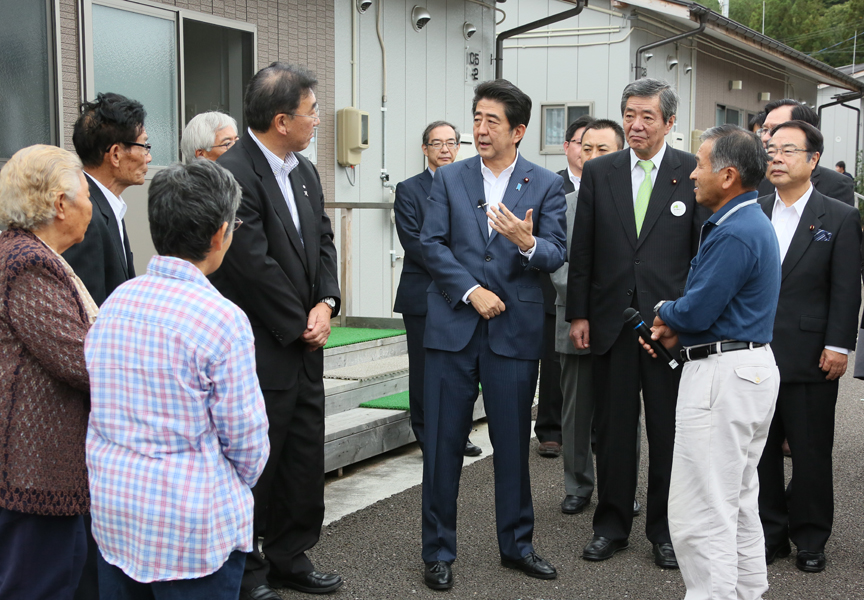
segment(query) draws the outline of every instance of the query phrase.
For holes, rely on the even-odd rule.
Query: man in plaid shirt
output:
[[[120,286],[102,306],[100,316],[87,337],[85,352],[91,381],[92,409],[86,442],[94,536],[100,548],[99,573],[101,595],[113,598],[199,598],[237,600],[247,552],[251,551],[253,499],[250,489],[257,481],[269,456],[268,421],[256,374],[252,329],[243,311],[219,294],[205,276],[217,269],[232,240],[241,191],[231,174],[209,160],[168,167],[155,176],[149,190],[148,209],[152,238],[159,255],[150,260],[146,274]]]

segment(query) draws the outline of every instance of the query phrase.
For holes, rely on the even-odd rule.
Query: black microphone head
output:
[[[638,311],[631,307],[627,307],[623,313],[623,316],[625,323],[633,321],[635,323],[642,320]]]

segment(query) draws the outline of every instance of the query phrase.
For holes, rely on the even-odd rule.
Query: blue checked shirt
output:
[[[177,258],[158,256],[151,259],[146,274],[121,285],[102,306],[99,317],[86,338],[85,353],[91,384],[91,409],[87,439],[87,453],[94,537],[105,560],[139,582],[200,578],[218,570],[233,550],[252,551],[253,498],[250,489],[257,481],[269,456],[268,423],[256,373],[253,336],[246,314],[219,293],[196,266]]]

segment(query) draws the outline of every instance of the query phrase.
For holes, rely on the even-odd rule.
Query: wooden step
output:
[[[324,379],[325,393],[325,416],[329,417],[338,413],[357,408],[361,403],[408,390],[408,375],[407,371],[389,377],[366,380],[366,381],[346,379]]]

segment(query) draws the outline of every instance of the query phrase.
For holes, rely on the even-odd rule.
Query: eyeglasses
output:
[[[804,152],[810,152],[806,149],[802,149],[789,146],[787,146],[779,149],[770,147],[766,151],[767,156],[772,159],[779,153],[782,153],[784,157],[790,158],[794,156],[795,153]]]
[[[320,121],[320,118],[317,105],[313,109],[313,114],[309,115],[302,114],[296,113],[286,113],[287,115],[295,117],[303,117],[312,119]]]
[[[149,155],[151,151],[152,145],[148,143],[128,142],[122,142],[127,145],[142,147],[144,149],[145,153]]]
[[[762,127],[756,131],[756,134],[760,137],[768,133],[770,133],[770,128]]]
[[[428,147],[430,147],[436,150],[440,150],[444,146],[452,150],[459,146],[461,144],[457,141],[453,140],[449,140],[445,141],[436,140],[432,142],[425,144]]]
[[[225,143],[211,146],[211,150],[214,148],[225,148],[226,150],[230,148],[238,141],[239,141],[239,137],[237,137]]]
[[[239,219],[235,219],[234,222],[232,231],[237,231],[239,228],[243,223],[243,221]]]
[[[581,145],[581,139],[575,139],[575,138],[573,139],[568,141],[568,144],[574,144],[582,146]]]

